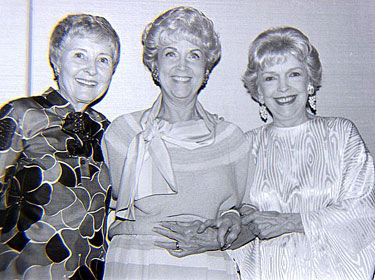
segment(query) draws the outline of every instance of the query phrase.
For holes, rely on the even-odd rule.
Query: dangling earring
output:
[[[53,69],[54,71],[53,70],[54,74],[54,80],[57,81],[58,81],[59,73],[58,69],[54,67]]]
[[[315,93],[315,89],[313,85],[311,84],[309,84],[307,88],[307,92],[310,96],[311,95]]]
[[[152,72],[152,76],[154,81],[157,85],[160,85],[160,80],[159,73],[156,67]]]
[[[310,95],[309,94],[308,100],[308,104],[313,114],[315,115],[317,110],[316,105],[316,95],[314,94]]]
[[[260,103],[259,114],[262,121],[266,123],[268,118],[267,108],[266,107],[264,103]]]
[[[207,68],[204,75],[204,78],[200,89],[206,88],[205,87],[207,84],[209,77],[210,72]]]
[[[308,104],[313,114],[315,115],[317,110],[316,101],[316,95],[314,87],[310,84],[309,83],[307,90],[309,96],[308,97]]]

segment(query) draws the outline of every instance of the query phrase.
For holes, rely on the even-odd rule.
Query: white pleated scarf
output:
[[[198,101],[195,108],[202,119],[197,121],[193,120],[171,124],[164,120],[156,118],[159,112],[162,100],[161,94],[154,103],[152,107],[144,112],[140,120],[141,131],[132,139],[128,149],[119,189],[119,194],[116,209],[116,217],[128,220],[135,220],[134,205],[134,200],[152,195],[159,194],[176,194],[178,191],[169,153],[165,142],[173,144],[177,146],[191,150],[210,145],[215,142],[215,136],[216,124],[221,120],[215,115],[208,113]],[[146,169],[150,170],[152,164],[156,165],[158,170],[167,183],[163,186],[152,186],[152,181],[144,178],[147,173]],[[152,160],[147,160],[150,156]]]

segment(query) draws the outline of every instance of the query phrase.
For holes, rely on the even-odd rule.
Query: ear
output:
[[[54,66],[54,72],[56,76],[58,76],[60,72],[58,67],[56,66]]]
[[[258,88],[258,101],[260,104],[264,104],[264,99],[263,95],[259,90]]]
[[[59,71],[59,66],[57,65],[59,65],[57,61],[56,60],[51,58],[50,63],[50,64],[53,69],[54,74],[57,75],[59,74],[60,70]]]

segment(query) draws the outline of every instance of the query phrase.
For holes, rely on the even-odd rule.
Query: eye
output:
[[[76,52],[75,54],[74,52],[74,57],[81,59],[84,58],[84,54],[81,52]]]
[[[297,77],[301,76],[301,73],[299,72],[293,71],[295,72],[292,72],[290,73],[290,77]]]
[[[200,58],[200,54],[196,52],[191,52],[193,53],[190,53],[189,57],[192,59],[197,60],[201,59]]]
[[[271,81],[275,80],[275,77],[271,76],[265,76],[264,79],[264,81],[268,81],[266,82]]]
[[[171,57],[172,58],[176,56],[176,53],[172,51],[167,51],[165,54],[166,57]]]
[[[105,57],[100,57],[99,60],[99,62],[106,64],[110,63],[109,62],[109,59]]]

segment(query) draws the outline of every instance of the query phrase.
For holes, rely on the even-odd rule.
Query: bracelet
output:
[[[220,216],[221,217],[226,214],[229,213],[233,213],[239,216],[240,216],[240,214],[238,210],[234,209],[230,209],[228,210],[227,210],[221,213]]]

